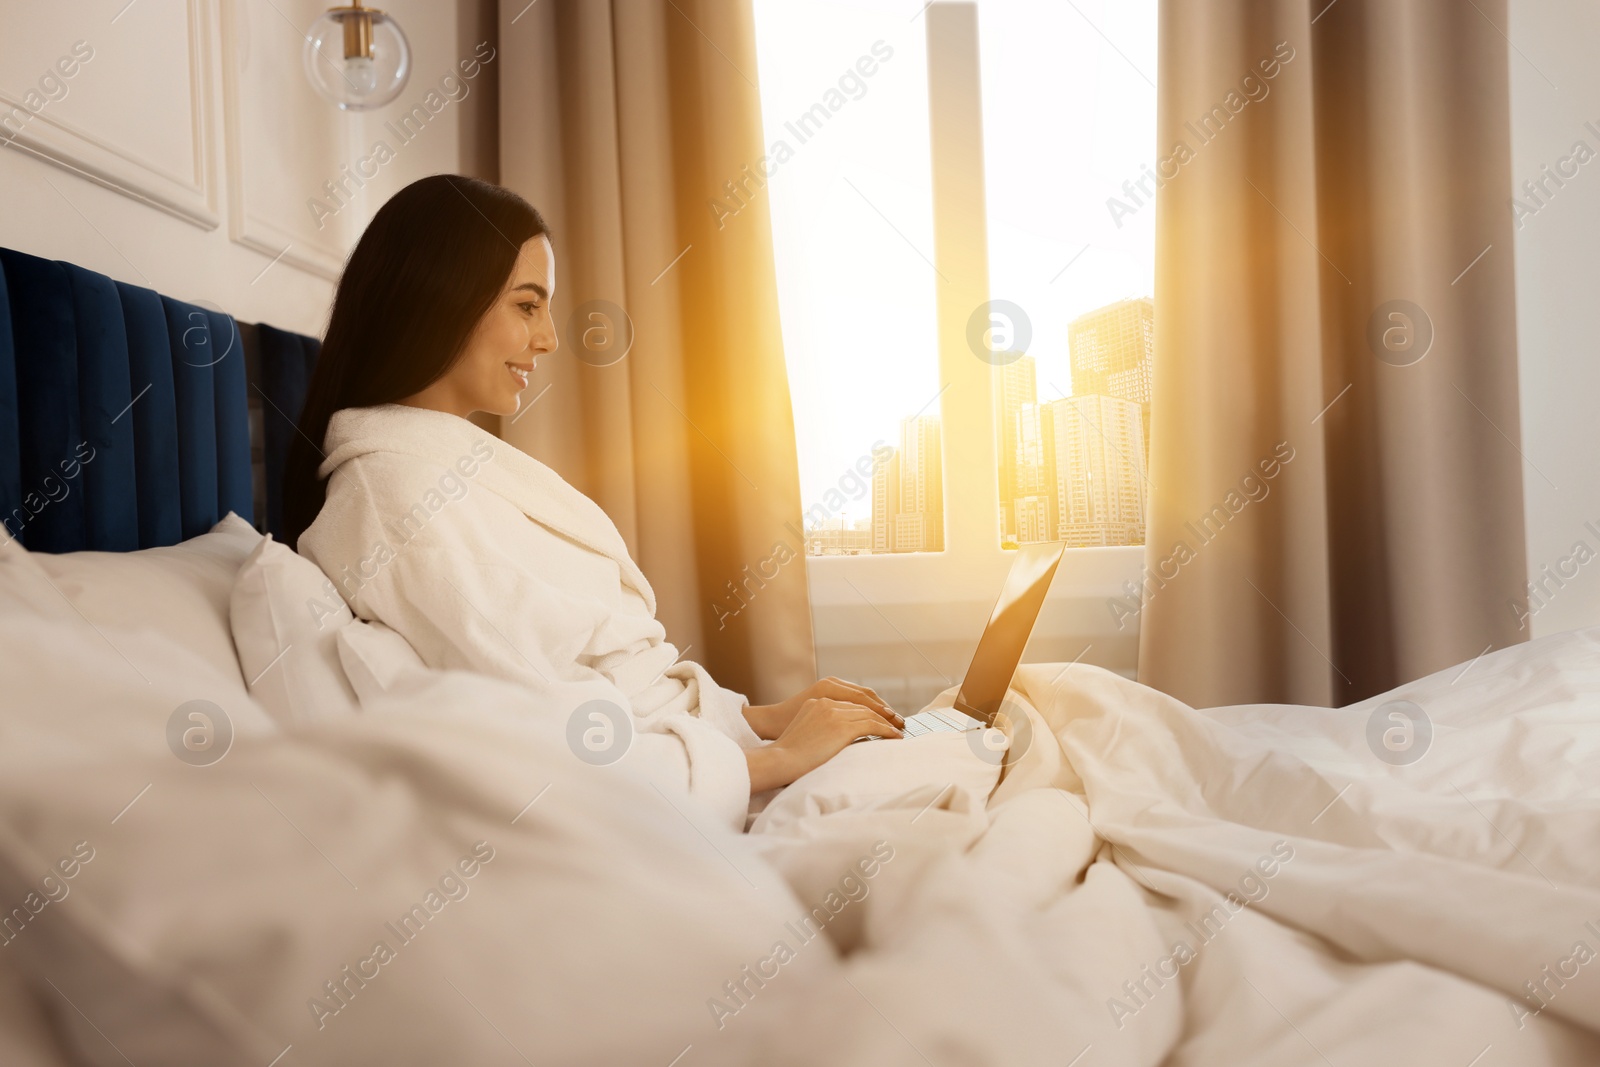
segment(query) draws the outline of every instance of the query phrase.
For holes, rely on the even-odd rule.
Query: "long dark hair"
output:
[[[337,288],[329,323],[287,461],[284,482],[285,539],[292,548],[323,507],[327,483],[317,475],[326,433],[332,415],[340,409],[392,403],[417,393],[444,375],[460,356],[470,334],[504,287],[523,243],[550,232],[539,212],[514,192],[480,180],[457,175],[433,175],[408,185],[380,207],[350,256]]]

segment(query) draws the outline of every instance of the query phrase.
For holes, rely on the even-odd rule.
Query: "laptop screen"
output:
[[[1064,541],[1023,545],[1018,549],[1004,586],[977,647],[955,703],[957,709],[992,723],[1008,690],[1064,550]]]

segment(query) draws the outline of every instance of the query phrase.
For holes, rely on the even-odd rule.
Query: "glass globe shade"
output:
[[[368,110],[392,102],[405,86],[410,72],[411,59],[408,41],[396,21],[383,12],[367,8],[343,7],[326,11],[307,32],[302,56],[306,75],[315,90],[344,110]],[[370,33],[365,32],[364,22],[370,25]]]

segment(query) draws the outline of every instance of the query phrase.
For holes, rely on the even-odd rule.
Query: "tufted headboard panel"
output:
[[[265,528],[277,504],[282,455],[301,406],[317,342],[268,327],[240,327],[230,316],[64,263],[0,248],[0,523],[31,551],[130,550],[173,544],[205,532],[231,510]],[[279,365],[287,359],[295,364],[288,374]]]

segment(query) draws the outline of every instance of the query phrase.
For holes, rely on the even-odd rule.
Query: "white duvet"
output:
[[[764,1063],[1156,1064],[1600,1064],[1600,672],[1600,633],[1588,631],[1511,649],[1352,708],[1240,707],[1202,712],[1091,666],[1025,666],[1016,687],[1038,714],[1021,760],[991,797],[984,793],[996,769],[950,737],[856,747],[826,788],[802,781],[786,821],[741,839],[706,829],[707,851],[765,885],[770,868],[781,872],[795,901],[765,899],[787,919],[769,947],[704,995],[704,1028],[686,1060]],[[1373,708],[1408,699],[1427,713],[1433,734],[1426,754],[1405,767],[1380,760],[1366,737]],[[575,939],[570,950],[595,952],[625,967],[650,945],[613,942],[602,929]],[[791,980],[786,951],[805,958],[806,978]]]
[[[759,847],[803,887],[870,839],[915,841],[919,859],[887,865],[859,906],[838,979],[859,993],[866,1032],[877,1026],[933,1062],[1132,1064],[1600,1064],[1600,632],[1586,630],[1518,647],[1343,710],[1259,705],[1199,711],[1094,667],[1024,666],[1017,687],[1041,713],[1026,756],[982,810],[920,812],[927,798],[799,819]],[[1427,751],[1408,766],[1385,762],[1366,738],[1374,709],[1384,730],[1396,699],[1421,707],[1432,727]]]
[[[170,759],[126,768],[61,769],[0,783],[7,853],[48,860],[81,836],[100,849],[53,914],[106,937],[110,949],[32,929],[5,951],[72,997],[96,1031],[63,1013],[92,1062],[119,1063],[97,1031],[137,1062],[266,1062],[292,1044],[286,1063],[1000,1064],[1471,1065],[1600,1064],[1600,630],[1515,647],[1353,708],[1237,707],[1200,712],[1092,666],[1024,666],[1016,689],[1037,712],[1022,759],[989,796],[994,771],[957,738],[856,745],[832,774],[806,779],[748,834],[737,834],[691,799],[575,758],[513,685],[461,672],[434,676],[354,720],[248,740],[203,775]],[[372,944],[406,907],[485,846],[495,854],[420,936],[378,962]],[[1430,747],[1409,766],[1382,761],[1367,736],[1372,710],[1403,698],[1429,717]],[[156,974],[141,984],[118,1017],[93,999],[115,966]],[[177,1055],[178,1006],[204,1020],[205,1053]],[[326,989],[346,964],[378,975],[343,1004]],[[113,830],[105,818],[147,781],[149,794]]]

